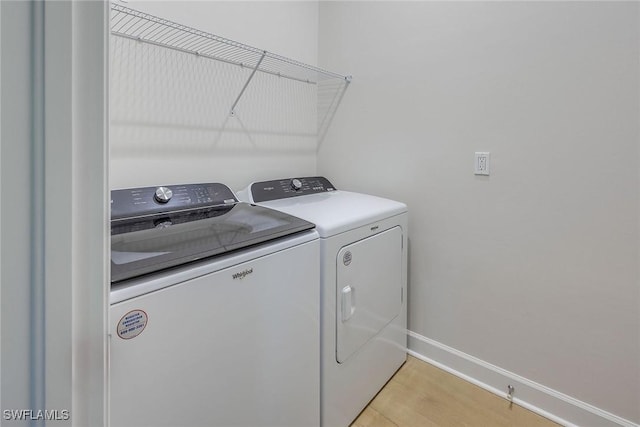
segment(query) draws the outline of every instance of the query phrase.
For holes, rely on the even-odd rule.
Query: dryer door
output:
[[[395,227],[342,248],[337,254],[336,321],[336,359],[338,363],[344,362],[388,324],[400,313],[402,302],[402,231],[400,227]]]

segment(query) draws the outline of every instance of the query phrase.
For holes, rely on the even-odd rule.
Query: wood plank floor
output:
[[[559,426],[553,422],[476,386],[429,364],[410,356],[407,361],[363,411],[353,423],[351,427],[432,427],[439,426],[536,427]]]

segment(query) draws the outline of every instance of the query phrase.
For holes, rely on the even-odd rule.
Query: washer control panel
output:
[[[254,202],[257,203],[274,200],[300,196],[334,191],[335,187],[325,177],[305,177],[303,178],[290,178],[268,181],[258,182],[251,184],[251,194]]]
[[[204,184],[188,184],[168,186],[144,187],[111,191],[111,218],[116,219],[135,216],[140,216],[203,207],[234,204],[238,201],[233,193],[226,185],[219,183],[206,183]]]

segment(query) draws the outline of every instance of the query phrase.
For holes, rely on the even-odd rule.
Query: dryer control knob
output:
[[[302,187],[302,182],[298,179],[292,179],[291,182],[291,188],[297,191],[301,189]]]
[[[172,198],[173,194],[172,190],[170,188],[166,187],[158,187],[155,192],[154,198],[158,203],[162,203],[162,204],[166,203]]]

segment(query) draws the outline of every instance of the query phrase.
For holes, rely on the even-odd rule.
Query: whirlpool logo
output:
[[[247,269],[237,273],[235,273],[232,275],[233,279],[242,279],[249,275],[253,273],[253,268],[248,268],[250,269]]]

